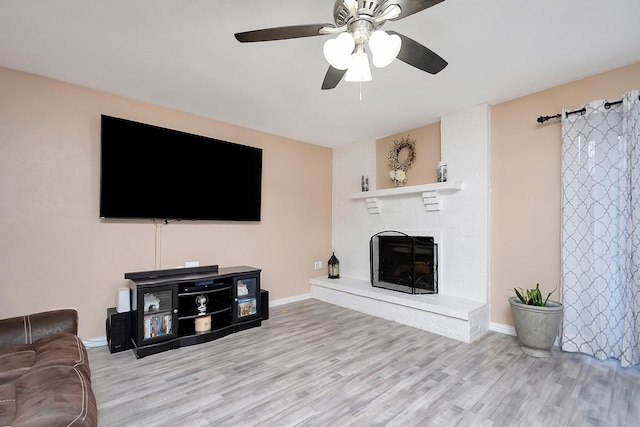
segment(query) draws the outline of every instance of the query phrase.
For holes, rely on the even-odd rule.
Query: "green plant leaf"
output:
[[[547,306],[546,305],[551,295],[556,291],[557,287],[549,293],[546,298],[544,302],[543,306]]]
[[[538,284],[537,282],[536,287],[532,292],[533,296],[533,305],[538,306],[542,305],[542,296],[541,292],[539,288],[539,282]]]
[[[547,295],[546,299],[544,299],[539,287],[539,282],[534,289],[529,289],[525,290],[521,288],[517,289],[518,288],[513,288],[516,294],[516,295],[523,304],[535,306],[546,306],[547,303],[551,295],[555,292],[557,288],[556,288]]]
[[[519,289],[513,288],[516,294],[516,295],[524,305],[525,303],[526,305],[526,301],[522,294],[517,290]]]

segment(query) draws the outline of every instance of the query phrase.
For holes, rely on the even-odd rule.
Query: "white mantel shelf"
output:
[[[365,199],[366,206],[370,214],[380,214],[382,211],[380,200],[384,198],[409,195],[418,195],[422,198],[426,211],[438,211],[442,209],[442,200],[441,195],[456,192],[462,190],[462,181],[448,182],[427,184],[370,191],[352,194],[350,199]]]

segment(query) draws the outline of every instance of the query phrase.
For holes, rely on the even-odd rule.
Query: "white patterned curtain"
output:
[[[562,206],[562,298],[564,306],[564,318],[562,328],[562,350],[587,353],[601,359],[618,358],[623,366],[640,366],[640,104],[638,91],[632,91],[625,94],[621,103],[608,106],[605,101],[595,101],[587,104],[585,115],[562,113],[562,179],[563,183]]]

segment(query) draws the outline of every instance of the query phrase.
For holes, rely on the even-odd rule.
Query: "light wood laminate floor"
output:
[[[515,337],[491,332],[477,342],[468,344],[315,300],[306,300],[271,309],[271,318],[260,327],[240,332],[209,343],[186,347],[138,359],[129,351],[111,355],[106,347],[89,349],[93,386],[98,404],[100,426],[569,426],[640,426],[640,369],[622,368],[614,361],[603,362],[588,356],[557,351],[548,359],[537,359],[522,354]]]

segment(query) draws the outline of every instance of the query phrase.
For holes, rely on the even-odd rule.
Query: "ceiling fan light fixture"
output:
[[[355,46],[355,40],[351,34],[344,32],[334,39],[330,39],[326,41],[323,47],[323,54],[328,63],[333,67],[339,70],[344,70],[349,67],[351,60],[351,55]]]
[[[358,14],[358,1],[356,0],[343,0],[343,3],[346,8],[346,9],[350,11],[352,15],[357,16]]]
[[[351,55],[351,61],[346,73],[345,77],[345,81],[350,82],[358,82],[371,81],[372,79],[368,58],[366,53],[361,49],[359,49]]]
[[[382,68],[390,64],[397,56],[401,48],[401,40],[399,36],[395,34],[390,35],[381,30],[378,30],[373,32],[369,38],[369,47],[373,55],[372,62],[378,68]]]
[[[398,18],[402,10],[401,7],[396,4],[391,4],[393,5],[388,6],[384,11],[374,18],[374,22],[383,22],[388,20],[392,20]]]
[[[396,58],[410,66],[431,74],[437,74],[449,64],[444,59],[423,45],[395,31],[377,32],[387,21],[400,20],[443,2],[445,0],[334,0],[333,17],[334,24],[326,23],[295,25],[260,29],[235,33],[235,38],[242,43],[305,38],[315,36],[336,35],[335,39],[326,41],[323,47],[324,57],[330,65],[321,86],[322,90],[334,89],[344,77],[347,81],[360,82],[372,80],[369,61],[364,48],[371,49],[373,65],[380,68],[386,66]]]

